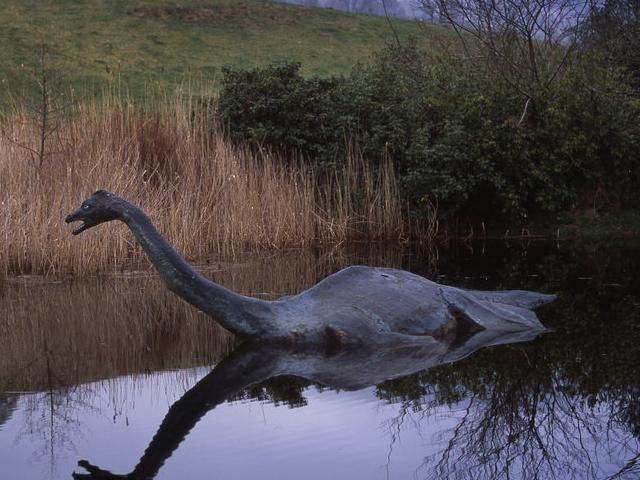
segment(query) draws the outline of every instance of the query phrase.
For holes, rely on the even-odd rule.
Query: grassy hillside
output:
[[[70,82],[78,88],[93,88],[106,82],[117,82],[137,94],[150,85],[169,86],[188,78],[215,80],[221,66],[249,67],[287,60],[303,61],[305,74],[331,75],[347,72],[356,61],[366,59],[394,37],[385,18],[255,0],[184,0],[178,3],[158,1],[90,0],[4,0],[0,19],[0,79],[3,97],[21,81],[27,67],[37,60],[38,46],[44,43],[52,53],[51,57]],[[426,35],[422,29],[412,21],[393,20],[396,30],[402,38],[412,34]],[[432,27],[431,33],[436,34],[440,27]]]

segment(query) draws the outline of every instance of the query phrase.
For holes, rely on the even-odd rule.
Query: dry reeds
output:
[[[112,270],[139,259],[141,253],[124,227],[111,225],[86,232],[79,238],[72,237],[62,219],[97,188],[107,189],[139,205],[180,252],[192,259],[211,253],[229,254],[240,251],[366,240],[398,239],[405,234],[401,206],[391,163],[387,162],[375,170],[355,154],[348,157],[344,167],[335,171],[330,180],[319,181],[311,170],[303,165],[266,154],[256,156],[246,149],[234,146],[213,127],[205,110],[193,110],[190,101],[176,97],[140,110],[124,97],[107,97],[97,102],[78,105],[47,139],[49,154],[41,167],[34,162],[27,147],[41,140],[21,109],[17,108],[1,120],[0,155],[0,267],[6,273],[82,274]]]

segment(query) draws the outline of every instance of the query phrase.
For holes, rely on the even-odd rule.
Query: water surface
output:
[[[496,242],[443,248],[437,254],[396,247],[321,251],[290,251],[259,258],[246,256],[227,263],[212,259],[200,266],[209,277],[243,293],[270,298],[300,291],[339,268],[354,263],[401,267],[454,285],[479,289],[523,288],[561,294],[557,302],[538,311],[541,321],[555,330],[531,341],[482,348],[457,361],[440,365],[426,352],[399,352],[381,360],[381,352],[357,354],[238,347],[234,339],[201,314],[172,297],[149,271],[127,272],[78,282],[25,277],[11,279],[0,286],[0,463],[8,479],[71,479],[72,473],[89,474],[77,461],[86,460],[97,469],[93,478],[124,478],[110,475],[136,473],[128,478],[308,479],[551,478],[640,478],[640,247],[631,245],[586,245]],[[414,372],[403,376],[394,361]]]

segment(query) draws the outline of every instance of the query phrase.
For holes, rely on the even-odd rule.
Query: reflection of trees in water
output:
[[[153,397],[162,398],[164,394],[168,399],[178,397],[193,385],[202,375],[203,371],[208,371],[208,366],[184,371],[167,371],[148,376],[144,374],[103,380],[99,382],[55,389],[45,392],[32,393],[15,396],[14,403],[20,398],[19,417],[21,424],[15,440],[33,446],[33,457],[48,459],[53,478],[59,478],[55,473],[57,463],[61,458],[75,453],[79,442],[86,438],[86,420],[90,417],[107,417],[115,424],[118,420],[127,424],[130,410],[135,408],[135,396],[130,395],[131,391],[148,390]]]
[[[634,436],[637,425],[628,423],[628,409],[638,409],[640,394],[638,382],[617,386],[601,384],[599,390],[591,388],[589,392],[578,382],[567,378],[561,369],[550,368],[544,339],[531,346],[496,349],[480,352],[461,363],[424,372],[407,378],[386,382],[378,387],[378,395],[385,399],[402,401],[404,415],[410,412],[417,423],[443,415],[443,405],[450,409],[454,425],[449,431],[439,433],[443,447],[436,453],[426,458],[419,470],[421,478],[460,478],[489,479],[512,478],[535,479],[558,478],[595,479],[614,468],[622,472],[626,462],[635,457],[618,478],[636,478],[637,456],[640,449],[640,437]],[[597,462],[608,462],[612,465],[601,465]]]
[[[616,405],[600,400],[589,402],[583,397],[568,394],[561,378],[555,377],[546,380],[550,385],[533,384],[515,381],[514,385],[489,387],[482,393],[470,393],[462,415],[440,457],[432,460],[434,477],[467,478],[470,474],[475,478],[509,478],[514,476],[522,478],[599,478],[601,470],[597,462],[604,456],[616,459],[629,458],[638,448],[637,442],[615,420]]]
[[[18,395],[5,393],[0,393],[0,431],[2,430],[2,426],[10,419],[12,414],[16,410],[17,396]]]
[[[21,399],[21,410],[23,423],[16,437],[17,442],[24,441],[34,446],[33,455],[38,458],[48,458],[52,478],[56,470],[56,460],[62,452],[71,453],[76,451],[74,442],[83,438],[81,418],[85,418],[90,414],[99,414],[99,409],[91,405],[91,399],[93,392],[82,387],[74,387],[60,390],[52,390],[48,392],[23,395]]]
[[[309,403],[304,395],[305,390],[313,384],[318,392],[327,389],[319,384],[315,384],[303,378],[291,376],[280,376],[272,378],[265,382],[263,382],[241,392],[229,401],[240,400],[245,400],[268,401],[277,406],[281,405],[285,405],[291,408],[297,408],[306,406]]]
[[[378,397],[403,403],[403,414],[392,427],[397,435],[399,422],[409,415],[417,423],[441,414],[444,406],[452,407],[455,426],[449,431],[440,433],[445,446],[436,454],[426,458],[418,477],[437,478],[522,478],[529,479],[602,478],[604,471],[617,470],[611,478],[638,479],[640,472],[640,380],[637,374],[640,357],[640,257],[637,250],[592,248],[577,255],[575,250],[558,250],[544,246],[540,249],[513,248],[498,255],[463,252],[446,256],[447,263],[440,265],[439,271],[474,288],[524,288],[562,292],[558,302],[541,312],[542,321],[557,328],[531,345],[484,350],[461,362],[384,383],[378,387]]]

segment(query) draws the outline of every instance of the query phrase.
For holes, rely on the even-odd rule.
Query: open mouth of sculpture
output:
[[[97,225],[97,222],[96,222],[90,218],[83,217],[74,212],[66,217],[65,222],[68,224],[78,222],[83,222],[71,231],[73,235],[77,235],[85,230]]]

